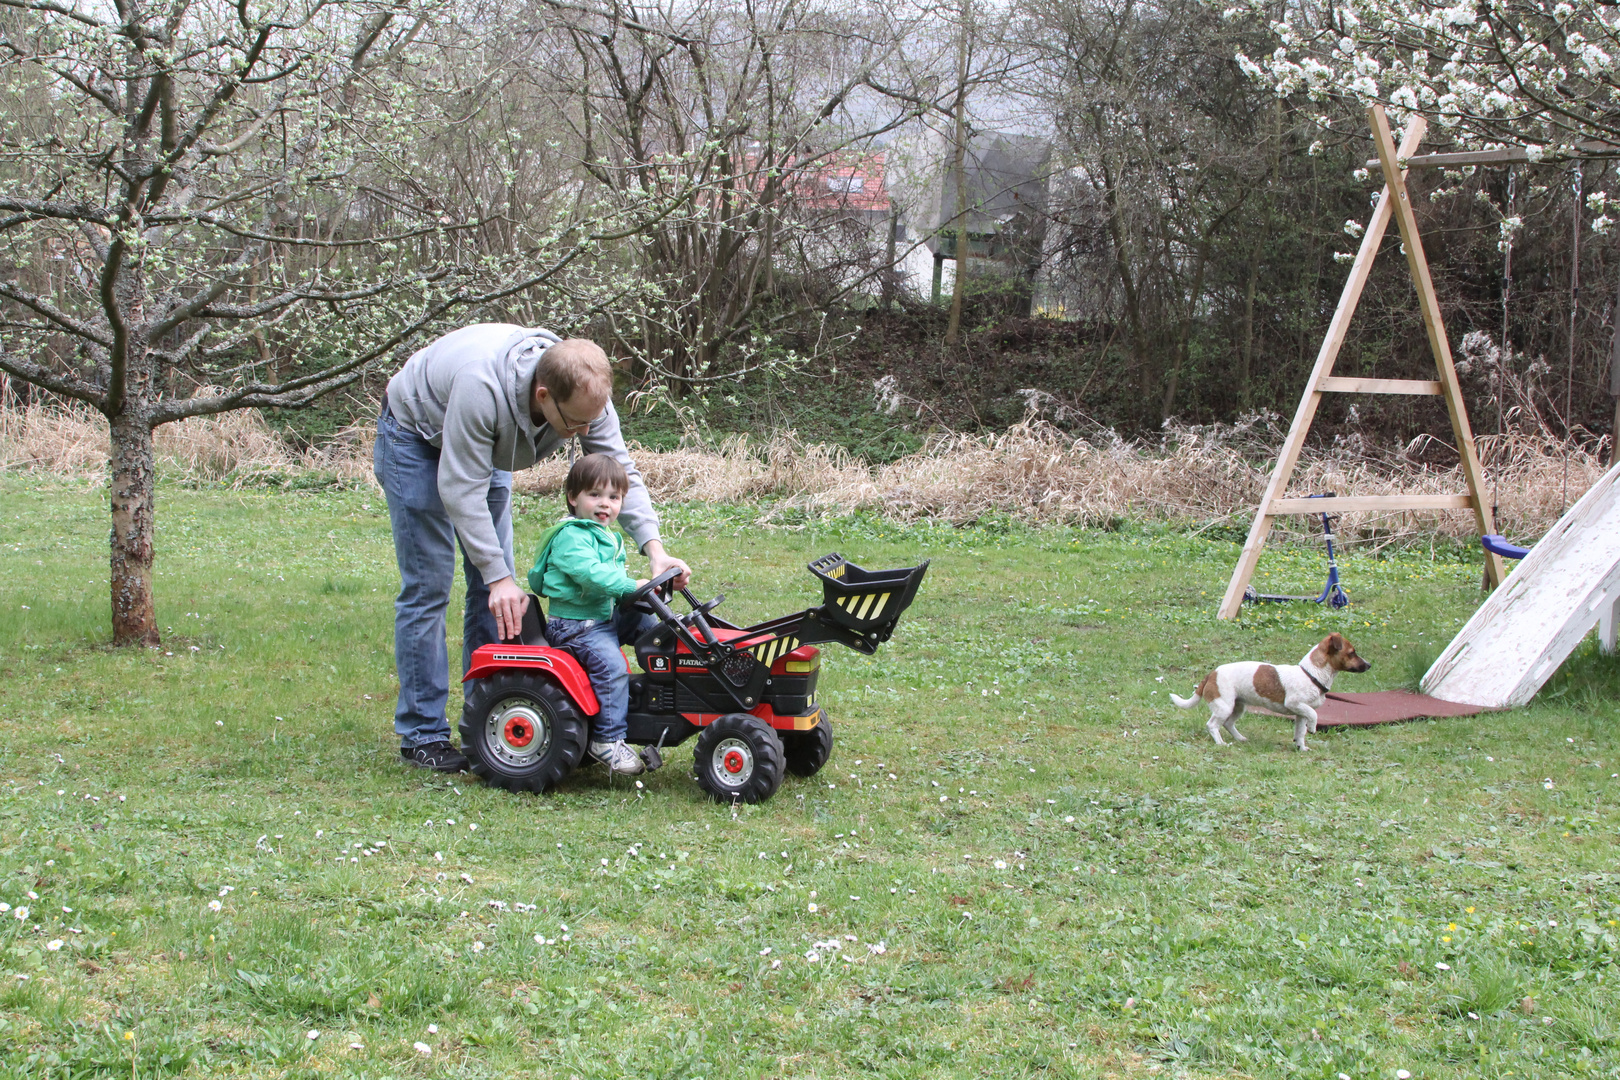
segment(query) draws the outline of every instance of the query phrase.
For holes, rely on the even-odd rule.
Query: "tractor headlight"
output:
[[[818,671],[820,664],[820,657],[818,655],[808,660],[789,660],[785,662],[785,672],[792,674],[803,674]]]

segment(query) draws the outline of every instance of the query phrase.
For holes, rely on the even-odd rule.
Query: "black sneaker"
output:
[[[402,757],[409,765],[441,772],[452,773],[465,771],[469,764],[468,760],[453,744],[446,740],[442,740],[413,747],[402,747],[400,751]]]

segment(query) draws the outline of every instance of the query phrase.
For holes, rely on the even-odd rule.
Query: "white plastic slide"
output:
[[[1620,614],[1620,467],[1611,468],[1533,547],[1495,592],[1487,598],[1422,679],[1424,693],[1443,700],[1495,708],[1514,707],[1526,704],[1594,626],[1599,626],[1603,650],[1615,651],[1617,619]]]

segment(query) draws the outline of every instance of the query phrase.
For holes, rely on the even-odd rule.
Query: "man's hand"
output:
[[[521,590],[512,577],[508,576],[489,584],[489,598],[488,607],[496,622],[498,641],[504,641],[520,635],[523,617],[529,603],[529,597]]]
[[[681,572],[671,584],[677,589],[685,588],[690,583],[691,571],[685,562],[667,554],[660,540],[652,540],[647,543],[644,549],[650,563],[650,578],[655,578],[666,570],[672,567],[679,567]]]

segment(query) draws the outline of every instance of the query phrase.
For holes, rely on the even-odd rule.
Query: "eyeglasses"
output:
[[[603,413],[598,413],[596,417],[583,420],[576,420],[570,417],[565,413],[557,402],[548,396],[547,400],[561,423],[559,429],[569,434],[585,430]]]

